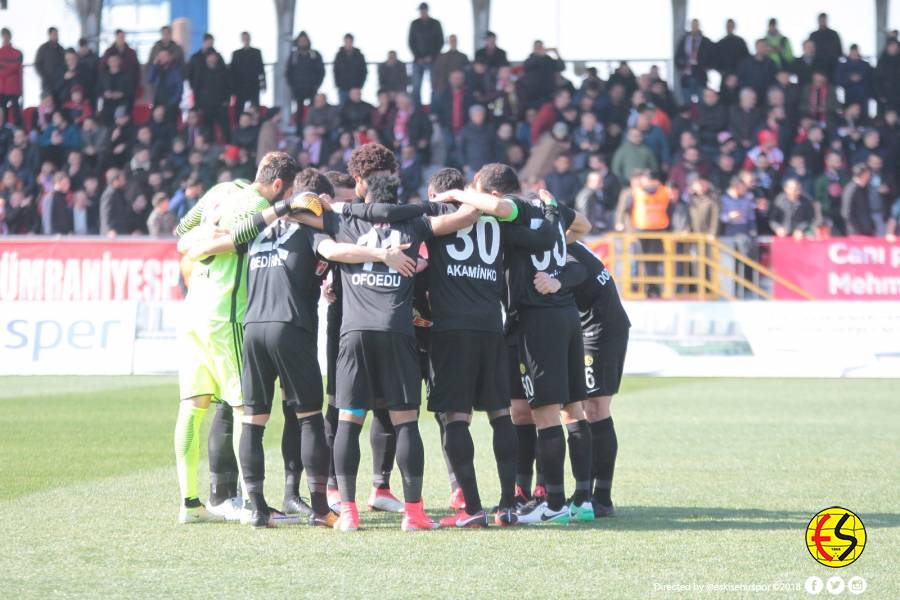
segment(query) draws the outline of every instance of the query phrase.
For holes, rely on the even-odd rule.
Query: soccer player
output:
[[[336,400],[340,415],[334,446],[335,465],[341,500],[340,520],[335,527],[343,531],[355,531],[360,523],[355,497],[360,454],[359,437],[367,412],[373,408],[386,408],[397,434],[397,461],[402,472],[405,501],[402,531],[429,530],[439,527],[425,513],[421,494],[424,469],[424,449],[418,427],[421,387],[412,316],[413,279],[377,263],[357,264],[341,263],[343,315],[337,370],[341,374],[336,383]],[[474,223],[478,212],[467,207],[450,214],[434,217],[420,217],[389,224],[325,213],[325,230],[334,234],[336,239],[319,242],[318,252],[328,260],[336,260],[333,252],[336,241],[374,248],[402,247],[410,258],[416,258],[419,243],[433,236],[445,235]],[[396,203],[399,179],[376,174],[366,181],[366,204]]]
[[[453,476],[462,491],[464,506],[455,514],[441,520],[441,527],[484,527],[488,524],[481,502],[474,470],[474,445],[469,429],[473,409],[486,411],[493,430],[493,445],[501,486],[501,498],[494,516],[495,523],[502,526],[516,525],[517,519],[514,503],[515,488],[516,434],[510,417],[501,300],[504,290],[504,239],[511,237],[510,228],[530,232],[530,206],[511,196],[502,197],[477,191],[479,180],[475,180],[476,190],[464,190],[464,177],[456,169],[443,169],[434,175],[429,186],[429,194],[436,193],[430,205],[432,214],[448,214],[458,209],[445,201],[455,201],[470,205],[485,214],[475,224],[450,235],[432,238],[428,243],[430,265],[427,271],[433,323],[430,333],[428,408],[440,416],[443,446]],[[532,251],[549,250],[555,242],[554,223],[541,243],[527,248]],[[525,228],[518,224],[520,213],[525,221]]]
[[[514,247],[508,254],[507,273],[509,289],[509,319],[516,323],[520,364],[527,404],[515,399],[511,409],[521,415],[516,421],[522,422],[527,413],[536,426],[541,469],[546,479],[547,500],[532,501],[518,510],[519,522],[524,524],[546,522],[568,523],[571,518],[586,520],[590,509],[590,429],[584,417],[582,402],[586,397],[582,369],[570,367],[573,358],[583,356],[583,344],[578,314],[570,288],[584,277],[584,269],[573,268],[566,254],[566,229],[572,237],[588,233],[590,225],[583,217],[564,207],[559,207],[561,217],[552,250],[535,253]],[[475,177],[482,190],[490,193],[513,194],[519,191],[518,179],[507,165],[487,165]],[[564,489],[564,468],[566,449],[561,418],[569,432],[569,454],[576,482],[575,495],[567,502]],[[542,217],[539,207],[533,202],[530,208],[536,223]],[[549,192],[541,191],[540,198],[545,203],[556,204]]]
[[[617,452],[617,439],[610,411],[612,396],[618,392],[622,376],[629,335],[630,323],[611,275],[601,260],[588,248],[577,242],[568,246],[569,253],[587,269],[588,274],[585,280],[573,290],[580,315],[584,341],[584,371],[587,399],[584,403],[584,411],[592,431],[592,465],[593,487],[592,502],[595,515],[602,517],[612,516],[615,512],[610,494]]]
[[[370,442],[372,450],[373,484],[367,503],[368,509],[402,513],[405,505],[392,494],[390,483],[396,452],[396,435],[387,410],[373,409],[373,420],[370,427]],[[374,175],[391,175],[396,173],[398,165],[393,152],[381,144],[369,143],[356,148],[351,154],[348,164],[349,178],[331,177],[339,183],[335,189],[337,195],[336,200],[344,200],[362,204],[367,190],[367,179]],[[335,401],[335,386],[339,376],[336,368],[343,310],[341,299],[342,286],[340,277],[333,277],[331,290],[334,297],[327,314],[327,385],[326,434],[332,445],[338,422],[338,412]],[[329,502],[334,510],[340,511],[340,499],[335,480],[329,494]]]
[[[180,523],[239,518],[241,505],[236,498],[211,498],[211,512],[200,502],[197,487],[197,474],[201,425],[211,402],[223,402],[234,408],[242,405],[240,374],[241,370],[242,324],[246,308],[246,286],[244,253],[227,252],[198,261],[192,269],[189,289],[183,305],[183,320],[179,327],[179,384],[181,400],[175,427],[174,444],[180,492],[183,500],[179,513]],[[260,211],[281,199],[288,192],[297,169],[296,161],[283,152],[273,152],[263,156],[253,184],[238,181],[219,184],[207,192],[179,223],[175,232],[182,237],[178,248],[195,259],[203,257],[194,251],[208,239],[215,227],[229,227],[242,218]],[[226,462],[222,457],[229,454],[233,460],[239,446],[240,431],[240,427],[234,429],[231,454],[222,448],[210,453],[212,490],[220,488],[215,478],[216,462]],[[211,432],[217,440],[227,440],[225,427]],[[244,242],[236,231],[232,235],[235,247]],[[234,487],[234,482],[223,482],[221,488]]]

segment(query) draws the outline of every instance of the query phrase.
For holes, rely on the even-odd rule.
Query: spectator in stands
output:
[[[738,105],[731,108],[729,112],[729,124],[731,136],[737,143],[740,150],[743,154],[752,147],[756,139],[756,133],[763,121],[763,116],[757,105],[757,94],[752,88],[748,87],[741,90]],[[756,60],[752,58],[747,60]]]
[[[252,157],[255,156],[259,133],[259,126],[254,123],[252,114],[245,111],[240,114],[237,126],[232,132],[231,143],[244,150]]]
[[[653,171],[659,169],[659,162],[651,149],[644,143],[642,134],[637,128],[633,128],[628,131],[625,142],[616,150],[613,156],[611,167],[613,174],[621,181],[630,181],[632,172],[646,170]]]
[[[340,109],[340,118],[341,126],[346,130],[352,132],[368,128],[371,124],[374,107],[361,99],[361,90],[358,88],[349,89],[348,98],[344,105]]]
[[[338,130],[340,126],[340,109],[328,103],[325,93],[317,93],[313,99],[306,118],[306,124],[312,126],[320,128],[325,133],[331,132],[332,134]]]
[[[160,30],[160,39],[152,46],[147,63],[148,67],[154,63],[158,53],[162,50],[166,50],[169,54],[171,62],[180,67],[183,67],[185,58],[184,51],[180,45],[173,40],[171,27],[165,24]]]
[[[769,214],[769,223],[772,230],[777,237],[786,237],[791,236],[800,240],[804,235],[810,234],[815,217],[814,207],[810,198],[803,193],[801,182],[795,178],[790,177],[785,180],[782,192],[776,196]]]
[[[806,161],[803,155],[795,153],[791,155],[788,162],[788,166],[785,172],[784,181],[791,179],[797,180],[800,184],[802,192],[806,197],[812,199],[814,195],[814,177],[807,166]]]
[[[195,172],[184,177],[179,187],[173,194],[169,203],[169,211],[174,215],[176,220],[179,220],[193,208],[203,193],[203,186],[199,177]]]
[[[738,77],[741,87],[749,87],[755,91],[757,98],[764,98],[768,88],[775,80],[776,65],[769,57],[769,46],[765,39],[758,39],[755,44],[755,54],[747,57],[742,61],[738,71]]]
[[[823,127],[833,124],[836,114],[837,102],[835,89],[824,73],[814,71],[810,84],[805,87],[801,94],[802,102],[801,113],[810,118]]]
[[[755,200],[740,176],[736,174],[731,180],[721,199],[720,217],[723,225],[721,234],[725,237],[734,238],[737,249],[743,253],[749,252],[751,245],[751,239],[756,237]]]
[[[797,82],[800,87],[804,87],[810,83],[813,71],[825,72],[827,66],[823,60],[816,55],[816,51],[815,42],[808,39],[803,42],[802,47],[802,55],[794,59],[791,64],[791,71],[797,78]]]
[[[199,111],[203,119],[203,123],[209,139],[215,139],[214,126],[218,125],[221,131],[221,139],[226,140],[230,138],[230,122],[227,105],[231,97],[231,87],[228,72],[218,52],[208,52],[205,56],[205,67],[197,70],[194,79],[198,87],[194,89],[195,108]]]
[[[699,19],[692,19],[690,25],[690,31],[683,36],[676,47],[674,59],[675,65],[679,72],[683,103],[692,103],[694,99],[707,84],[707,71],[712,65],[714,46],[710,39],[702,34]]]
[[[531,125],[531,144],[536,143],[539,138],[553,127],[555,123],[566,120],[563,113],[571,104],[571,93],[565,89],[561,89],[556,91],[552,101],[545,102],[540,108],[535,116],[534,121]]]
[[[96,234],[96,230],[91,228],[89,198],[87,194],[84,190],[77,190],[73,193],[72,212],[72,224],[73,222],[72,233],[75,235],[82,236]]]
[[[63,235],[71,233],[73,228],[72,214],[68,204],[68,198],[70,191],[70,181],[66,172],[58,171],[52,177],[52,192],[44,195],[41,208],[41,217],[42,221],[41,232],[45,235]]]
[[[695,146],[687,147],[682,153],[680,157],[675,163],[669,171],[669,176],[667,184],[671,189],[676,198],[686,199],[689,189],[689,183],[697,177],[701,177],[706,178],[708,174],[708,167],[701,159],[700,149]]]
[[[399,197],[401,203],[409,203],[412,198],[417,195],[423,184],[423,178],[422,165],[417,155],[415,148],[409,145],[404,145],[401,150],[401,154],[399,164],[399,175],[401,182],[401,186]]]
[[[469,109],[474,103],[471,93],[464,88],[465,76],[462,71],[455,71],[450,74],[449,86],[443,93],[435,98],[432,109],[444,131],[454,135],[460,131],[467,121]]]
[[[717,192],[708,179],[695,173],[689,177],[687,185],[687,207],[691,231],[713,237],[717,235],[719,229],[721,202]]]
[[[286,76],[292,91],[292,95],[296,104],[296,131],[300,136],[305,120],[305,108],[307,100],[311,101],[316,96],[324,78],[324,65],[320,54],[311,48],[310,38],[305,31],[301,31],[295,39],[295,43],[286,67]]]
[[[633,126],[641,132],[643,142],[654,154],[662,170],[667,170],[671,161],[671,153],[668,141],[665,134],[661,128],[653,123],[657,108],[651,104],[643,104],[638,107],[637,115]]]
[[[346,103],[350,90],[354,88],[363,88],[368,72],[364,55],[358,48],[354,47],[354,36],[348,32],[343,39],[343,45],[335,55],[333,66],[333,75],[335,84],[338,89],[340,107]]]
[[[572,158],[570,154],[562,154],[553,161],[553,170],[545,176],[545,183],[547,188],[556,198],[561,203],[573,209],[576,197],[581,186],[578,176],[572,169]]]
[[[109,142],[108,131],[106,127],[98,123],[97,119],[93,117],[88,117],[82,122],[81,129],[81,143],[82,151],[89,165],[93,168],[99,168],[101,160],[105,157],[109,148]]]
[[[266,90],[266,76],[261,51],[257,48],[251,46],[251,35],[245,31],[241,33],[241,48],[233,52],[229,70],[238,112],[243,111],[248,103],[254,107],[259,107],[259,93]]]
[[[862,58],[857,44],[851,44],[846,60],[838,64],[835,74],[835,83],[844,89],[844,103],[858,103],[865,106],[872,96],[872,66]]]
[[[573,133],[573,144],[576,152],[574,160],[574,164],[576,171],[583,172],[587,167],[588,160],[591,155],[600,151],[604,140],[604,130],[602,125],[598,122],[596,114],[590,111],[581,112],[579,126]]]
[[[596,233],[603,233],[614,229],[615,210],[620,190],[619,182],[609,170],[606,164],[599,156],[595,155],[596,159],[591,161],[594,169],[588,172],[584,185],[575,198],[575,209],[586,216],[590,220]]]
[[[404,145],[410,145],[416,150],[417,158],[422,162],[430,162],[432,127],[431,122],[427,114],[420,108],[415,107],[410,96],[405,93],[401,93],[396,96],[396,110],[393,117],[393,122],[389,125],[395,148],[400,148]]]
[[[866,159],[865,163],[870,172],[870,180],[868,185],[869,201],[879,237],[884,234],[883,225],[886,221],[897,193],[896,181],[891,173],[884,170],[884,161],[880,155],[873,152]]]
[[[451,72],[459,70],[464,71],[469,64],[469,60],[465,53],[458,50],[457,45],[457,35],[451,34],[448,38],[448,50],[437,57],[431,71],[431,83],[434,97],[436,97],[444,92],[449,84],[449,79]],[[486,64],[483,60],[480,64]]]
[[[745,40],[735,33],[736,25],[735,21],[729,18],[726,22],[726,35],[717,42],[714,53],[714,63],[715,67],[723,76],[727,74],[736,74],[739,67],[744,58],[749,57],[749,52]]]
[[[701,149],[706,156],[714,155],[718,146],[717,137],[720,132],[727,130],[728,120],[728,113],[726,108],[720,101],[718,93],[711,88],[706,87],[702,93],[702,102],[698,104],[696,125],[698,130],[699,142]]]
[[[822,62],[824,68],[824,72],[830,76],[834,74],[837,65],[839,60],[843,55],[842,44],[841,39],[838,33],[828,27],[828,19],[827,14],[823,12],[818,15],[818,29],[810,34],[809,39],[814,42],[817,56]]]
[[[887,44],[885,50],[879,58],[874,77],[875,96],[879,104],[879,110],[882,114],[891,109],[896,110],[900,109],[900,42],[891,39]]]
[[[388,92],[392,98],[397,94],[406,91],[409,81],[407,71],[407,65],[398,59],[396,51],[389,50],[386,61],[378,65],[378,79],[379,89]],[[432,72],[432,80],[435,76]]]
[[[218,63],[224,65],[224,59],[214,47],[215,37],[209,33],[205,33],[202,40],[201,48],[196,51],[191,57],[184,71],[184,76],[190,84],[191,88],[196,96],[198,88],[202,86],[200,78],[207,69],[207,56],[210,54],[216,54],[219,58]]]
[[[167,196],[164,192],[158,192],[152,196],[152,210],[147,219],[146,223],[148,234],[154,237],[163,238],[172,237],[176,223],[173,215],[168,209],[169,200]]]
[[[5,219],[6,229],[9,234],[14,234],[21,235],[35,233],[40,231],[41,222],[35,204],[34,199],[32,194],[28,194],[22,190],[15,190],[10,195],[5,211]]]
[[[132,86],[127,91],[129,96],[133,99],[137,96],[137,93],[141,79],[140,65],[135,50],[127,44],[124,31],[118,28],[115,32],[115,36],[113,44],[105,51],[101,59],[101,65],[107,65],[111,56],[118,56],[120,59],[120,66],[121,70],[126,76],[128,83]]]
[[[777,18],[770,18],[765,38],[769,49],[768,57],[773,61],[777,68],[786,67],[792,63],[794,59],[792,47],[789,39],[778,30]]]
[[[413,20],[409,28],[408,43],[414,59],[413,65],[412,96],[417,106],[421,104],[421,86],[427,70],[430,74],[434,62],[440,54],[444,44],[444,35],[440,21],[429,16],[429,6],[425,1],[418,5],[419,18]]]
[[[471,180],[476,172],[484,165],[497,161],[497,150],[495,133],[493,129],[486,121],[486,110],[483,106],[476,104],[469,108],[469,122],[459,131],[457,140],[458,160],[462,165],[467,180]]]
[[[870,198],[868,188],[871,176],[869,169],[865,164],[860,163],[853,166],[851,181],[844,187],[841,198],[841,214],[846,226],[847,235],[857,235],[870,236],[883,235],[884,229],[884,221],[879,222],[875,217],[882,215],[875,214],[870,203]]]
[[[163,113],[167,122],[175,123],[178,110],[182,96],[183,88],[182,68],[175,62],[167,49],[162,48],[156,54],[155,58],[148,71],[148,82],[154,86],[152,101],[153,107],[162,107]]]
[[[64,50],[58,40],[58,31],[56,27],[49,27],[47,31],[48,39],[38,49],[34,61],[34,66],[40,78],[42,95],[53,94],[65,69],[64,56]]]
[[[99,66],[99,59],[86,38],[79,38],[77,51],[79,64],[88,82],[85,87],[85,94],[95,113],[97,108],[98,92],[97,87]]]
[[[121,69],[121,55],[113,53],[106,60],[106,66],[101,72],[99,82],[99,95],[102,99],[102,106],[101,117],[107,126],[111,125],[115,115],[120,108],[129,113],[131,112],[134,100],[133,92],[135,86],[128,74]]]
[[[843,167],[843,158],[838,152],[831,152],[825,156],[824,165],[824,171],[816,180],[814,184],[814,198],[818,225],[830,229],[832,235],[846,235],[846,227],[844,219],[841,213],[841,204],[843,191],[849,179],[849,175]]]
[[[56,90],[55,94],[62,105],[71,100],[71,94],[73,89],[77,88],[83,91],[90,82],[88,74],[84,72],[84,66],[79,63],[77,54],[74,49],[70,49],[66,50],[64,57],[65,63],[65,70]]]
[[[490,72],[495,73],[501,68],[509,65],[506,52],[497,46],[497,37],[495,33],[491,31],[486,31],[484,39],[484,46],[477,50],[474,58],[485,64]]]
[[[21,100],[23,89],[23,54],[11,44],[12,35],[9,29],[5,27],[0,30],[0,79],[0,110],[5,118],[9,114],[16,125],[21,126],[22,122],[21,109]]]
[[[541,40],[534,40],[532,52],[523,64],[522,83],[527,104],[532,107],[538,107],[551,98],[556,87],[556,75],[565,69],[565,64],[560,57],[557,48],[546,48]]]

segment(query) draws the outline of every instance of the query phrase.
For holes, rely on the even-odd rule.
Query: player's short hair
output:
[[[353,150],[347,164],[347,168],[350,175],[355,178],[368,179],[373,172],[385,170],[393,173],[397,170],[398,166],[395,156],[392,151],[380,144],[376,143],[368,143],[360,146]]]
[[[327,177],[314,168],[305,168],[296,175],[293,181],[294,193],[309,192],[317,194],[326,194],[332,197],[335,195],[334,187]]]
[[[367,186],[367,190],[366,199],[372,203],[396,204],[398,199],[398,192],[400,185],[400,180],[396,176],[380,175],[374,175],[366,180]]]
[[[521,190],[519,179],[514,169],[508,165],[500,163],[490,163],[483,166],[476,174],[474,180],[479,183],[484,191],[489,193],[494,192],[502,194],[510,194],[518,192]]]
[[[355,189],[355,182],[350,175],[337,171],[328,171],[323,174],[331,183],[335,189]]]
[[[458,169],[447,167],[439,170],[430,178],[428,186],[432,192],[439,194],[451,190],[461,190],[465,188],[465,180],[463,174]]]
[[[255,180],[258,183],[269,185],[273,183],[276,179],[280,179],[287,184],[293,181],[299,169],[299,167],[295,159],[287,153],[279,151],[273,151],[264,155],[260,161]]]

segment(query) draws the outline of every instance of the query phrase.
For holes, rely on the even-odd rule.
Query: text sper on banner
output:
[[[859,236],[823,240],[796,240],[789,238],[776,238],[772,240],[771,253],[774,272],[797,285],[817,299],[828,300],[900,300],[900,244],[888,242],[882,239]],[[777,299],[798,299],[797,295],[780,285],[775,285],[775,294]]]
[[[55,375],[107,375],[131,373],[135,330],[136,303],[130,302],[95,303],[91,302],[0,302],[0,375],[50,374]]]
[[[102,302],[125,300],[158,301],[181,299],[179,258],[174,240],[110,240],[23,238],[0,241],[0,301],[98,301]]]

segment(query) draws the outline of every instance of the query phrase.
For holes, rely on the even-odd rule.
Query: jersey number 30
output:
[[[456,235],[457,239],[452,243],[448,243],[446,247],[447,253],[452,259],[462,262],[467,260],[472,256],[477,245],[480,260],[486,265],[492,265],[498,256],[500,247],[500,235],[498,222],[493,219],[483,219],[474,224],[459,230]],[[489,225],[491,232],[490,241],[488,241],[486,233]],[[456,247],[462,241],[462,248]],[[475,239],[473,243],[473,232]]]

